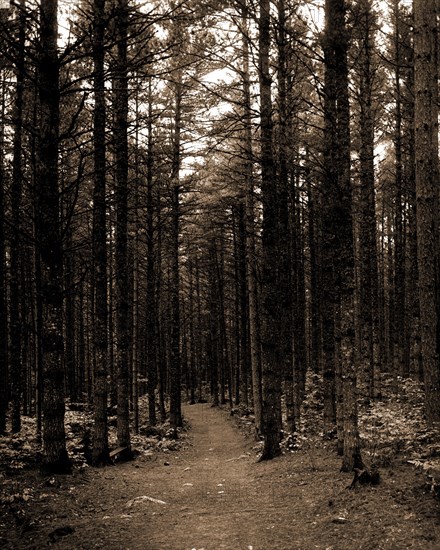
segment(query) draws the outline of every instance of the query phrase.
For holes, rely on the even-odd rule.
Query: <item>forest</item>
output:
[[[440,261],[438,109],[438,9],[436,0],[75,0],[7,0],[0,3],[0,444],[3,462],[16,437],[30,429],[36,441],[30,452],[45,474],[69,474],[77,468],[66,419],[76,411],[88,415],[86,463],[106,467],[117,457],[134,458],[140,433],[154,434],[164,426],[171,441],[185,440],[186,404],[209,404],[249,424],[261,464],[276,458],[318,432],[321,443],[330,442],[342,472],[367,473],[370,482],[378,481],[364,419],[386,405],[390,410],[412,394],[407,414],[416,412],[424,450],[439,456],[440,388]],[[389,420],[374,418],[386,430]],[[438,491],[435,474],[430,488]]]

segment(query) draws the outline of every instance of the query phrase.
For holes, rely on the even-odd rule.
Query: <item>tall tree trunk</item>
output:
[[[374,148],[374,132],[375,126],[373,106],[373,81],[374,77],[373,56],[373,28],[375,21],[369,0],[361,0],[360,7],[361,12],[360,61],[359,93],[360,113],[359,123],[360,133],[360,213],[359,236],[359,257],[360,311],[361,342],[365,367],[365,377],[367,384],[367,395],[373,399],[377,394],[377,380],[379,376],[380,357],[379,352],[379,333],[378,318],[379,294],[376,233],[375,197]]]
[[[157,352],[158,370],[157,368],[158,380],[158,389],[159,405],[161,421],[165,422],[166,418],[165,397],[165,392],[167,388],[166,373],[166,360],[165,337],[165,312],[166,306],[162,291],[163,285],[163,255],[162,234],[163,230],[162,225],[161,198],[161,193],[159,188],[156,199],[157,225],[157,253],[155,257],[157,261],[156,280],[156,287],[155,291],[157,312],[156,316]]]
[[[194,300],[195,296],[194,279],[194,258],[191,258],[188,269],[189,269],[188,278],[189,276],[189,294],[188,301],[189,299],[188,309],[189,307],[188,315],[189,319],[188,323],[189,351],[189,398],[190,404],[195,404],[196,371],[196,367],[197,363],[196,356],[195,327],[195,313]]]
[[[209,290],[209,305],[210,319],[209,332],[208,361],[210,369],[210,378],[212,406],[217,407],[219,404],[218,372],[219,368],[219,341],[220,337],[219,330],[219,296],[217,274],[217,265],[218,261],[217,256],[218,253],[215,239],[213,239],[209,247],[209,261],[210,261],[208,278]]]
[[[131,252],[133,268],[131,276],[132,282],[131,319],[131,349],[132,379],[131,383],[132,391],[133,428],[136,434],[139,434],[140,412],[139,402],[140,392],[140,384],[139,380],[141,373],[141,338],[140,330],[141,326],[140,315],[140,238],[139,234],[141,229],[139,214],[140,189],[141,185],[140,170],[139,127],[139,85],[136,80],[135,105],[135,141],[134,145],[135,149],[134,156],[134,186],[130,208],[133,212],[132,228],[131,233],[134,234],[132,241]]]
[[[362,468],[363,464],[361,456],[358,423],[357,396],[357,369],[355,363],[354,305],[355,289],[354,244],[352,213],[352,189],[350,169],[350,117],[348,91],[347,40],[347,33],[345,25],[345,0],[337,0],[336,9],[333,13],[338,40],[335,46],[335,56],[338,86],[337,95],[338,129],[337,141],[339,149],[339,156],[340,176],[339,186],[341,194],[341,210],[339,262],[339,275],[341,279],[341,291],[340,300],[341,316],[340,351],[341,357],[343,402],[344,412],[344,452],[342,470],[350,471],[354,468]]]
[[[109,463],[109,454],[107,416],[107,372],[108,356],[107,273],[106,188],[106,145],[105,128],[106,118],[104,62],[105,0],[94,0],[94,29],[93,42],[95,106],[94,111],[94,184],[93,207],[93,257],[94,279],[94,327],[93,342],[94,364],[94,429],[92,455],[92,463],[97,466]]]
[[[269,65],[270,37],[270,0],[260,0],[259,31],[259,75],[261,138],[261,167],[263,214],[262,231],[262,348],[262,383],[263,387],[262,416],[262,430],[264,437],[264,444],[261,460],[271,459],[280,454],[281,429],[280,422],[281,394],[281,378],[279,368],[280,359],[277,346],[280,332],[280,301],[285,298],[279,295],[277,275],[278,267],[278,218],[278,201],[276,176],[272,144],[273,132],[271,86],[271,78]]]
[[[406,216],[406,249],[407,258],[405,282],[406,287],[405,292],[406,303],[405,314],[405,334],[404,341],[405,345],[403,369],[402,375],[407,378],[411,372],[420,374],[420,320],[418,284],[417,251],[416,206],[415,149],[414,106],[414,48],[411,41],[407,47],[407,73],[406,84],[407,92],[404,105],[403,114],[406,121],[405,142],[405,154],[404,179],[406,192],[407,204],[405,212]],[[413,18],[409,22],[412,28]]]
[[[291,197],[291,210],[289,218],[292,252],[292,265],[293,317],[293,362],[294,382],[293,386],[294,406],[294,426],[296,430],[299,425],[301,408],[305,393],[307,365],[306,322],[306,296],[305,281],[304,248],[302,228],[302,218],[300,196],[300,191],[299,172],[296,177],[291,173],[292,182],[290,191]]]
[[[321,304],[320,297],[322,293],[320,289],[321,279],[321,268],[318,258],[320,257],[319,244],[320,238],[318,208],[316,204],[317,198],[316,190],[312,188],[310,171],[311,172],[310,162],[307,153],[305,170],[306,174],[307,196],[307,204],[308,234],[310,286],[310,310],[309,329],[310,333],[309,340],[309,360],[313,373],[318,374],[323,373],[322,364],[322,327]]]
[[[417,215],[418,263],[422,352],[425,387],[425,403],[426,417],[429,424],[440,421],[440,379],[439,356],[439,295],[440,285],[439,281],[438,234],[438,210],[439,206],[438,187],[438,141],[437,38],[437,0],[414,0],[415,91],[415,136]]]
[[[0,110],[0,436],[6,431],[6,417],[8,406],[9,397],[8,392],[9,386],[8,373],[8,351],[7,346],[8,338],[6,298],[5,230],[4,222],[5,206],[5,185],[4,162],[4,137],[5,101],[2,101],[2,106]],[[4,83],[6,79],[2,78],[3,82],[2,97],[4,97]],[[0,15],[1,19],[4,16]],[[0,72],[3,76],[3,71]]]
[[[146,207],[147,227],[147,271],[146,276],[147,280],[146,299],[146,353],[148,384],[147,388],[148,396],[149,418],[149,423],[153,425],[157,424],[155,390],[157,386],[158,374],[158,347],[156,343],[158,336],[157,329],[156,279],[154,229],[154,214],[155,206],[153,200],[153,163],[154,159],[153,154],[153,107],[152,86],[151,77],[148,81],[148,121],[147,126],[148,130],[147,153],[147,203]]]
[[[75,312],[74,274],[75,264],[73,251],[64,255],[64,285],[66,290],[65,297],[65,365],[67,384],[67,393],[72,403],[78,401],[78,374],[76,357],[75,332],[75,323],[76,319]],[[72,227],[66,228],[65,247],[68,251],[73,249],[73,242]]]
[[[281,326],[278,345],[281,353],[287,421],[287,429],[291,432],[295,431],[294,381],[293,342],[293,296],[296,290],[292,289],[292,240],[284,238],[290,233],[289,207],[288,148],[287,86],[286,5],[284,0],[278,0],[277,44],[278,50],[278,133],[278,194],[277,235],[279,266],[278,292],[283,298],[281,302],[279,315],[284,319]]]
[[[335,369],[337,358],[335,341],[336,337],[335,320],[338,304],[338,295],[336,285],[337,280],[335,254],[337,243],[338,220],[336,200],[338,193],[338,164],[336,156],[337,150],[334,145],[337,129],[337,116],[336,103],[337,99],[336,80],[336,66],[332,41],[332,12],[334,8],[331,0],[326,1],[326,28],[322,45],[324,53],[325,70],[324,119],[324,150],[323,154],[324,168],[322,187],[321,210],[322,243],[321,256],[321,281],[320,289],[322,324],[323,377],[323,398],[324,434],[329,435],[334,431],[336,420]]]
[[[325,39],[326,82],[328,86],[330,76],[334,79],[332,91],[333,95],[331,124],[326,126],[327,131],[326,140],[332,150],[332,156],[335,162],[331,176],[329,191],[333,191],[334,196],[327,199],[333,202],[333,213],[336,217],[331,237],[336,247],[333,252],[337,254],[333,259],[337,274],[336,285],[339,316],[338,331],[340,362],[342,374],[343,416],[343,471],[349,471],[356,467],[362,467],[358,427],[356,382],[357,376],[355,363],[354,304],[355,279],[354,264],[354,246],[352,212],[352,193],[350,173],[350,141],[347,58],[347,34],[345,22],[346,5],[344,0],[326,0],[325,7],[326,24]]]
[[[62,316],[63,300],[63,258],[58,181],[59,102],[59,64],[57,48],[58,27],[57,14],[58,4],[57,0],[42,0],[40,6],[40,46],[38,70],[40,117],[40,127],[37,166],[37,242],[41,265],[41,296],[43,319],[42,335],[44,392],[43,405],[43,436],[44,450],[43,467],[48,471],[61,473],[70,472],[71,465],[66,448],[64,421],[64,391]]]
[[[175,102],[172,161],[171,184],[171,210],[172,214],[171,231],[172,260],[171,273],[171,285],[170,289],[171,299],[171,343],[170,372],[170,426],[175,430],[182,425],[181,402],[181,369],[180,346],[180,265],[179,248],[180,226],[180,179],[181,157],[181,124],[182,90],[182,72],[179,68],[175,74]]]
[[[345,0],[336,0],[335,10],[332,15],[335,19],[335,29],[338,36],[338,41],[335,45],[335,63],[337,71],[337,113],[338,119],[337,142],[339,149],[339,185],[341,200],[339,206],[341,210],[341,216],[339,228],[339,275],[341,279],[340,296],[341,323],[340,340],[340,360],[342,371],[342,379],[344,431],[344,451],[342,471],[350,471],[354,468],[362,468],[363,464],[361,456],[358,423],[357,396],[357,369],[355,363],[354,304],[355,284],[354,243],[352,213],[352,188],[350,170],[350,119],[348,89],[347,42],[347,32],[345,26]]]
[[[116,319],[117,357],[118,386],[117,409],[118,409],[117,420],[118,445],[131,451],[129,416],[129,383],[130,379],[129,364],[129,288],[128,272],[130,273],[128,251],[128,138],[127,132],[128,126],[128,75],[127,50],[128,0],[116,0],[116,20],[117,56],[114,81],[115,143],[116,169],[116,241],[115,245]]]
[[[240,236],[240,224],[238,219],[240,215],[240,201],[238,206],[231,209],[232,217],[233,252],[234,260],[234,326],[233,330],[234,338],[234,366],[235,404],[239,405],[241,401],[241,397],[243,397],[243,402],[246,408],[249,406],[249,398],[247,389],[248,383],[247,377],[248,375],[246,362],[241,360],[242,336],[241,337],[242,314],[241,307],[244,301],[242,291],[246,292],[246,283],[243,284],[243,274],[241,269],[245,247],[243,249],[243,243]]]
[[[110,238],[108,243],[107,266],[107,278],[109,282],[107,289],[108,297],[108,349],[107,353],[108,357],[109,385],[109,399],[111,407],[117,407],[117,366],[115,348],[115,333],[116,317],[115,306],[116,302],[115,291],[115,256],[114,252],[115,248],[115,238]],[[114,207],[110,206],[108,210],[108,227],[113,232],[115,228],[114,213]]]
[[[393,286],[393,303],[392,322],[390,326],[390,345],[392,353],[390,360],[393,366],[392,371],[395,378],[401,375],[403,352],[405,290],[405,271],[404,240],[403,199],[403,131],[402,108],[402,59],[400,51],[400,26],[399,3],[395,2],[394,6],[395,26],[395,73],[394,77],[396,98],[395,121],[396,126],[394,143],[396,160],[395,177],[394,218],[394,263]]]
[[[248,388],[249,384],[249,352],[249,328],[248,315],[249,311],[248,302],[248,283],[246,275],[247,254],[246,245],[246,236],[245,207],[243,197],[240,195],[237,211],[238,240],[237,247],[237,275],[238,273],[237,287],[239,302],[239,320],[238,325],[239,329],[237,333],[239,340],[239,358],[240,366],[238,370],[240,373],[243,402],[247,408],[249,404]]]
[[[32,296],[30,290],[30,282],[32,278],[29,259],[32,259],[32,249],[28,245],[23,252],[23,262],[21,272],[21,287],[23,291],[20,298],[20,315],[24,322],[23,335],[22,361],[23,365],[23,396],[22,400],[23,406],[23,415],[30,416],[34,414],[33,404],[34,406],[33,380],[35,360],[32,354],[33,350],[30,326],[32,326],[32,307],[29,308],[29,304],[32,304]]]
[[[230,352],[228,342],[226,316],[225,291],[224,239],[223,230],[222,230],[220,243],[221,247],[219,253],[216,258],[217,261],[216,266],[218,287],[219,313],[219,325],[220,339],[219,337],[220,348],[219,352],[221,356],[221,368],[220,372],[221,376],[221,405],[226,403],[225,389],[228,382],[229,400],[229,404],[232,408],[232,397],[230,379]],[[247,360],[247,344],[243,345],[243,353]],[[245,325],[244,330],[248,328]]]
[[[202,388],[202,384],[203,378],[206,379],[206,368],[201,368],[205,363],[202,359],[202,350],[203,346],[202,341],[202,330],[203,326],[202,317],[201,285],[201,273],[199,256],[196,257],[195,275],[196,281],[195,285],[196,301],[196,320],[197,333],[198,335],[196,348],[197,352],[197,364],[198,386],[198,399],[200,403],[203,399]]]
[[[248,292],[249,345],[250,351],[250,368],[252,375],[252,389],[256,435],[261,434],[262,424],[262,383],[260,341],[257,306],[257,262],[255,240],[254,184],[253,163],[253,153],[250,79],[249,64],[249,40],[247,24],[247,10],[244,3],[242,10],[243,32],[242,40],[243,50],[243,122],[244,126],[243,135],[244,178],[245,226],[246,275]]]
[[[23,291],[21,287],[21,256],[22,252],[21,223],[21,211],[23,179],[23,161],[22,157],[24,90],[25,58],[25,11],[24,0],[20,1],[18,40],[16,58],[16,86],[14,114],[13,164],[11,198],[13,239],[11,239],[10,256],[10,268],[11,272],[10,285],[10,372],[11,384],[12,418],[12,432],[19,432],[21,428],[21,398],[23,382],[22,347],[22,331],[23,321],[20,317],[20,295]]]

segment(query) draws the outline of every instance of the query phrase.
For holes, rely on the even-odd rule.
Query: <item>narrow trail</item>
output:
[[[404,460],[382,471],[382,483],[376,487],[361,487],[351,491],[347,489],[352,476],[339,473],[340,460],[332,451],[323,449],[323,443],[267,462],[257,463],[252,438],[243,435],[227,412],[211,408],[207,403],[184,407],[184,415],[192,427],[183,447],[175,451],[161,452],[110,468],[87,470],[83,481],[78,480],[75,486],[67,476],[49,503],[39,508],[39,528],[26,532],[8,548],[29,550],[52,546],[65,550],[95,549],[128,550],[399,550],[407,549],[434,550],[440,548],[440,503],[423,491],[423,478]],[[70,528],[67,535],[51,540],[50,532],[66,526]]]
[[[164,531],[160,522],[151,521],[150,542],[152,549],[167,548],[184,549],[188,548],[223,549],[256,547],[256,541],[262,537],[257,534],[264,526],[256,526],[253,519],[258,511],[262,496],[252,474],[252,466],[255,461],[255,457],[245,453],[243,441],[230,423],[225,421],[224,415],[206,405],[195,405],[184,409],[185,417],[190,421],[193,448],[184,459],[174,464],[170,459],[170,474],[165,476],[165,482],[160,488],[167,496],[167,505],[154,515],[168,516],[172,520]],[[172,508],[171,515],[166,507]]]
[[[184,407],[184,414],[191,426],[189,448],[161,457],[152,465],[124,465],[127,495],[122,494],[122,499],[146,496],[166,502],[161,504],[148,500],[140,500],[127,510],[121,546],[121,532],[113,542],[113,548],[132,550],[344,550],[400,550],[404,548],[437,549],[440,540],[439,507],[428,496],[425,502],[428,513],[420,507],[420,495],[414,496],[414,474],[408,467],[392,472],[392,477],[377,487],[363,487],[358,491],[346,490],[352,476],[339,473],[340,459],[331,452],[315,448],[297,452],[273,461],[257,463],[255,453],[249,451],[254,441],[244,438],[227,412],[213,409],[207,403]],[[122,523],[118,516],[116,526]]]
[[[313,502],[306,496],[309,489],[300,472],[293,476],[299,480],[295,490],[294,499],[284,502],[282,494],[292,476],[281,471],[276,473],[278,462],[257,464],[255,453],[247,451],[254,441],[245,440],[226,413],[212,408],[207,403],[184,407],[184,415],[191,425],[191,447],[184,451],[172,453],[154,464],[152,468],[145,467],[134,471],[138,481],[138,497],[143,495],[166,502],[162,504],[147,500],[139,500],[131,508],[125,538],[127,549],[160,550],[250,550],[284,550],[316,548],[295,542],[307,535],[311,523]],[[290,477],[283,484],[279,483],[286,474]]]

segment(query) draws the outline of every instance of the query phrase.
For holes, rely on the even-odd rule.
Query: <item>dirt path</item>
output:
[[[306,451],[297,451],[268,463],[256,463],[255,453],[249,451],[254,442],[239,432],[234,421],[226,412],[213,409],[208,405],[185,406],[184,413],[191,425],[188,443],[182,450],[161,453],[102,470],[89,469],[86,478],[72,483],[72,478],[66,477],[51,499],[40,504],[34,528],[23,532],[19,541],[15,540],[9,548],[37,549],[53,545],[63,550],[102,548],[126,550],[310,550],[314,549],[329,550],[401,550],[409,548],[432,550],[440,548],[440,509],[438,501],[422,491],[423,479],[407,464],[394,464],[392,469],[382,472],[383,482],[377,487],[362,487],[353,491],[346,489],[352,477],[337,472],[341,461],[331,452],[313,447]],[[68,533],[53,534],[56,529],[69,527]]]
[[[229,422],[225,422],[224,415],[206,405],[196,405],[183,410],[192,425],[192,441],[193,449],[181,458],[170,458],[170,465],[165,473],[155,482],[150,484],[151,490],[166,501],[167,505],[157,506],[154,511],[150,505],[149,549],[182,549],[190,548],[221,549],[257,547],[256,542],[261,525],[256,530],[252,517],[257,513],[258,487],[251,472],[255,457],[245,453],[243,441]],[[136,546],[136,540],[133,540],[133,548],[143,548],[140,544]],[[164,526],[161,520],[166,519],[168,525]]]

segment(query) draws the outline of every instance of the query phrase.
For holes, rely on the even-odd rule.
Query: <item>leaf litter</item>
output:
[[[393,381],[384,379],[384,396],[381,401],[367,405],[360,399],[360,425],[364,457],[379,464],[384,482],[377,487],[362,487],[347,492],[348,477],[338,472],[339,461],[334,452],[334,442],[322,440],[322,411],[319,404],[322,380],[308,380],[309,388],[298,433],[285,435],[283,445],[284,457],[258,466],[254,463],[261,445],[254,442],[252,414],[248,411],[242,417],[237,410],[230,423],[229,409],[221,420],[238,426],[237,436],[243,442],[230,455],[216,459],[223,442],[209,445],[211,459],[208,463],[192,439],[191,430],[182,432],[178,440],[167,439],[167,425],[160,426],[156,432],[133,437],[133,446],[138,452],[135,462],[96,470],[87,465],[84,446],[84,431],[92,426],[88,410],[68,410],[66,417],[69,449],[75,463],[74,475],[69,476],[43,477],[38,470],[39,445],[33,419],[23,418],[23,432],[0,437],[0,547],[7,549],[41,548],[60,540],[63,549],[106,548],[107,540],[134,540],[134,525],[142,529],[147,513],[149,530],[156,526],[158,544],[153,549],[183,550],[184,546],[173,546],[167,529],[176,498],[184,499],[191,512],[187,518],[199,522],[206,515],[207,523],[205,538],[199,538],[207,550],[230,547],[206,544],[214,534],[209,510],[211,506],[228,519],[228,526],[236,516],[240,527],[247,530],[256,522],[268,533],[266,542],[262,534],[239,547],[286,549],[323,548],[351,549],[353,540],[359,540],[359,549],[382,548],[422,548],[426,550],[438,548],[440,537],[437,469],[439,464],[440,448],[437,434],[426,427],[423,417],[423,392],[420,385],[410,380],[398,379],[398,396],[391,394]],[[203,469],[230,467],[232,472],[242,468],[257,486],[256,493],[249,492],[247,479],[232,483],[219,474],[223,484],[200,485]],[[293,533],[298,547],[281,541],[292,539]],[[112,445],[116,444],[115,430],[111,430]],[[175,491],[179,487],[192,487],[191,491]],[[144,483],[144,494],[139,495],[140,482]],[[308,547],[311,535],[316,543]]]

